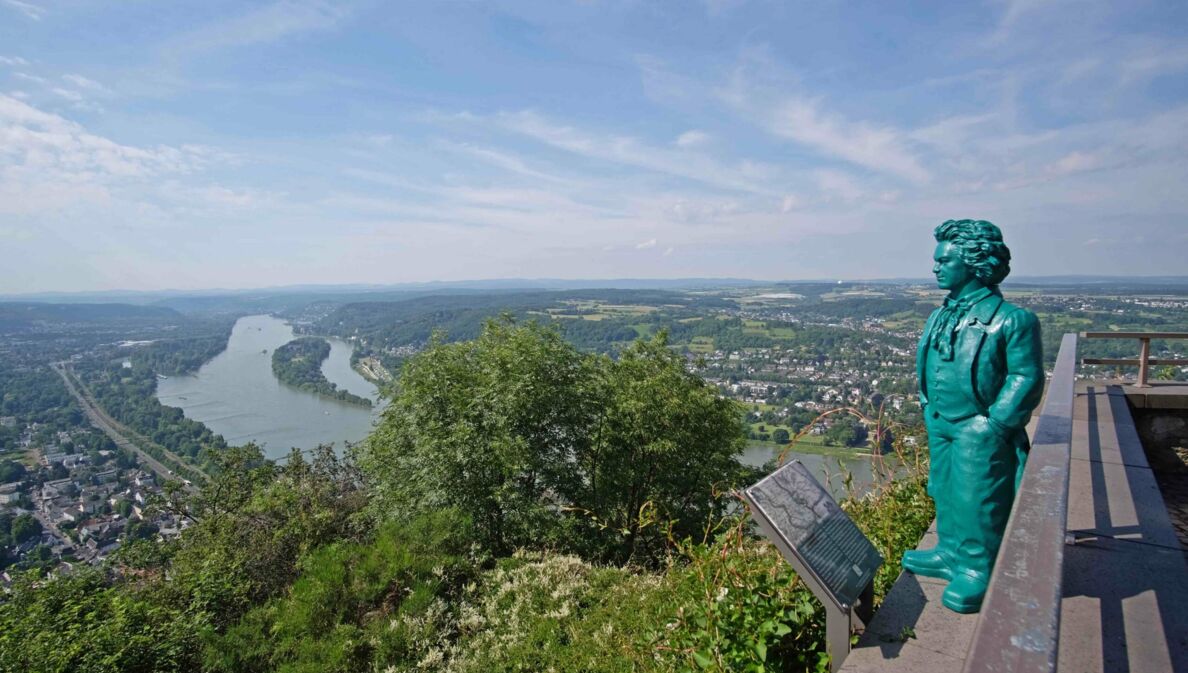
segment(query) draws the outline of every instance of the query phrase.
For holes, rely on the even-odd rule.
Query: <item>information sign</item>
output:
[[[848,653],[851,627],[860,626],[870,618],[874,575],[884,559],[866,537],[802,463],[792,461],[745,490],[744,495],[761,530],[776,546],[827,609],[827,637],[835,671]]]

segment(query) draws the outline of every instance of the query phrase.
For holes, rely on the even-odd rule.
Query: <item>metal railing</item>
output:
[[[1137,387],[1149,387],[1148,378],[1149,366],[1161,366],[1165,365],[1180,366],[1188,365],[1188,359],[1150,359],[1150,343],[1152,339],[1188,339],[1188,333],[1158,332],[1081,332],[1080,337],[1086,339],[1138,339],[1140,343],[1140,354],[1139,359],[1083,358],[1082,364],[1091,365],[1137,366],[1139,370]]]
[[[1066,522],[1067,518],[1077,335],[1068,332],[1063,338],[1032,440],[1032,445],[964,667],[965,673],[990,673],[1055,671],[1059,638]]]

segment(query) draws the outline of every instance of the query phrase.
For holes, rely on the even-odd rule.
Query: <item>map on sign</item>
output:
[[[820,582],[840,606],[852,606],[872,579],[883,558],[864,535],[802,463],[794,460],[744,491],[757,518],[761,518],[765,528],[776,533],[778,546],[791,552]]]

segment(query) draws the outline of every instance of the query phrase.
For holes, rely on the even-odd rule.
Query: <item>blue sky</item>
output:
[[[372,283],[517,277],[602,278],[640,277],[861,278],[925,276],[930,268],[931,228],[947,218],[977,217],[1000,224],[1014,252],[1016,274],[1184,274],[1188,240],[1188,2],[1029,0],[919,3],[727,0],[684,2],[227,2],[0,0],[0,292],[271,286],[302,283]]]

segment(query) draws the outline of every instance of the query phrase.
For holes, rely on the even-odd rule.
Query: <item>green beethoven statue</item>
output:
[[[902,565],[914,573],[949,581],[941,602],[955,612],[968,613],[980,610],[1029,448],[1025,427],[1042,394],[1044,379],[1040,330],[1035,314],[1006,302],[997,287],[1009,273],[1010,253],[997,226],[987,221],[950,220],[937,227],[934,271],[939,287],[949,291],[942,306],[931,314],[918,346],[917,373],[931,456],[928,491],[935,501],[938,543],[934,549],[905,552]]]

